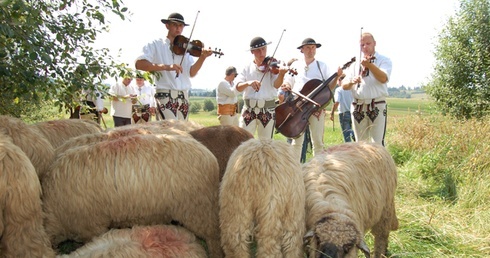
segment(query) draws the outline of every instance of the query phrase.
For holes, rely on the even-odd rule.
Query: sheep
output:
[[[0,132],[0,257],[54,257],[55,255],[43,226],[41,202],[41,186],[36,172],[31,162],[24,152],[16,145],[14,145],[8,136]]]
[[[115,130],[124,130],[128,128],[141,128],[150,127],[173,128],[179,130],[188,132],[190,131],[199,129],[204,127],[204,126],[196,122],[192,121],[181,120],[177,120],[171,119],[173,120],[162,120],[152,121],[142,124],[134,124],[117,127],[110,129],[110,131]]]
[[[100,236],[97,236],[88,243],[69,254],[56,256],[59,258],[77,258],[88,257],[93,258],[116,257],[122,258],[125,257],[130,258],[134,257],[173,258],[179,258],[183,257],[190,258],[202,258],[207,257],[204,247],[199,243],[194,234],[184,228],[172,225],[154,225],[150,226],[134,226],[133,228],[119,229],[112,229]]]
[[[126,127],[123,129],[111,130],[107,132],[81,135],[70,139],[60,146],[55,149],[55,155],[56,157],[67,150],[73,148],[96,143],[108,140],[111,140],[132,135],[139,134],[163,134],[186,135],[190,137],[190,135],[186,132],[171,128],[167,128],[155,125],[143,126],[123,126],[118,128]]]
[[[250,243],[256,239],[257,245],[257,257],[303,257],[303,237],[305,230],[305,189],[299,160],[295,159],[294,151],[288,143],[270,139],[250,139],[239,146],[231,156],[220,186],[220,211],[221,241],[226,257],[250,257]]]
[[[191,136],[200,142],[208,148],[215,156],[217,158],[220,169],[220,180],[221,180],[225,172],[228,160],[231,155],[236,148],[242,143],[250,139],[254,138],[252,134],[246,130],[237,126],[227,125],[220,125],[214,126],[204,127],[200,129],[194,130],[189,132]]]
[[[54,149],[51,144],[40,132],[24,122],[21,119],[9,116],[0,115],[0,129],[6,136],[11,138],[12,142],[16,145],[27,155],[35,169],[39,178],[43,178],[42,177],[53,161],[55,157]]]
[[[306,191],[307,232],[304,241],[309,244],[309,257],[357,257],[358,247],[366,257],[370,257],[370,251],[364,240],[364,235],[369,229],[374,237],[374,257],[381,257],[386,254],[390,231],[398,229],[398,220],[396,215],[394,198],[397,184],[397,171],[395,163],[387,150],[382,145],[375,143],[355,142],[342,144],[329,148],[326,153],[316,156],[302,166]]]
[[[219,169],[217,160],[209,150],[196,140],[189,136],[144,134],[123,137],[67,150],[58,157],[42,182],[43,192],[43,205],[45,212],[45,229],[54,246],[67,239],[84,242],[113,228],[124,228],[136,225],[167,224],[173,220],[178,221],[197,236],[205,240],[212,257],[223,257],[220,241],[218,210],[219,180]]]
[[[51,144],[53,147],[55,149],[71,138],[81,135],[95,133],[99,133],[103,131],[99,124],[95,122],[90,120],[80,119],[58,119],[60,120],[55,120],[38,122],[32,125],[35,128],[40,131]]]

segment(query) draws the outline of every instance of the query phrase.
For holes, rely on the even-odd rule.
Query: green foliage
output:
[[[190,105],[190,113],[195,114],[199,112],[202,108],[202,107],[201,103],[197,102],[191,102]]]
[[[428,84],[426,88],[427,93],[432,96],[438,106],[444,113],[454,117],[467,119],[473,117],[480,118],[488,114],[490,109],[490,47],[490,4],[490,0],[461,0],[460,11],[454,16],[449,19],[446,26],[440,33],[435,53],[436,63],[432,79]]]
[[[121,6],[119,0],[6,0],[0,2],[0,85],[2,89],[0,97],[0,114],[6,114],[18,117],[27,114],[18,106],[33,105],[40,105],[44,102],[51,101],[60,111],[69,109],[77,105],[75,102],[79,101],[82,88],[93,89],[108,77],[115,77],[124,73],[127,69],[124,64],[116,64],[110,55],[108,49],[96,49],[92,47],[97,35],[103,31],[107,30],[105,12],[109,12],[124,20],[127,8]]]
[[[215,109],[215,106],[212,100],[208,99],[207,98],[204,102],[203,110],[206,111],[211,111]]]

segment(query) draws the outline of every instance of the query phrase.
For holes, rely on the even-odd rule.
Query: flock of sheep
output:
[[[372,143],[346,143],[330,147],[304,164],[296,160],[291,146],[284,141],[255,139],[250,133],[236,126],[215,126],[205,127],[197,123],[172,120],[159,121],[104,130],[92,121],[74,119],[58,120],[27,124],[19,119],[0,115],[0,257],[252,257],[357,257],[359,249],[366,257],[382,257],[386,255],[390,231],[398,229],[394,199],[397,183],[397,172],[393,159],[383,146]],[[67,239],[85,244],[68,255],[59,253],[57,247]],[[363,238],[369,230],[374,237],[374,248],[372,253]]]

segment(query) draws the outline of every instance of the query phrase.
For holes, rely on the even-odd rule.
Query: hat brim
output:
[[[273,42],[270,42],[266,43],[266,44],[259,47],[250,48],[249,50],[251,51],[252,50],[259,49],[266,46],[271,44]]]
[[[161,19],[161,22],[165,24],[173,22],[181,23],[185,25],[183,26],[188,26],[190,25],[183,22],[180,20],[175,20]]]
[[[315,43],[317,44],[304,44],[298,47],[297,48],[297,49],[301,49],[303,46],[308,45],[316,45],[317,48],[320,48],[322,45],[319,43]]]

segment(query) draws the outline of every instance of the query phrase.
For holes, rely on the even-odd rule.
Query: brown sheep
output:
[[[217,126],[203,127],[203,128],[195,130],[189,132],[191,136],[200,142],[208,148],[215,156],[217,158],[220,169],[220,180],[222,178],[226,168],[229,158],[235,149],[242,143],[250,139],[254,138],[252,134],[246,130],[237,126],[225,125],[219,125]]]
[[[358,247],[364,253],[366,257],[370,257],[370,252],[364,240],[364,235],[369,229],[374,237],[374,257],[379,258],[386,254],[388,244],[389,232],[398,228],[398,221],[396,215],[394,198],[397,184],[397,169],[392,157],[382,145],[374,143],[357,142],[355,143],[345,143],[328,149],[326,153],[316,156],[303,165],[304,179],[306,190],[307,233],[304,238],[309,244],[309,257],[336,257],[357,257]]]
[[[286,142],[267,139],[250,139],[238,147],[231,156],[221,183],[220,196],[220,209],[221,241],[226,257],[250,257],[250,242],[257,240],[257,257],[303,257],[303,238],[305,230],[305,190],[300,163],[295,157],[292,147]]]
[[[219,167],[215,157],[208,149],[196,140],[189,136],[157,135],[148,134],[144,135],[134,135],[70,149],[60,155],[42,181],[43,193],[43,206],[46,214],[45,227],[52,243],[56,245],[67,239],[84,242],[113,228],[124,228],[136,225],[167,224],[173,220],[178,221],[197,236],[203,238],[206,242],[212,257],[222,257],[222,251],[220,246],[218,208],[219,178]]]
[[[32,127],[21,120],[13,117],[0,115],[0,132],[3,132],[7,136],[11,138],[12,142],[16,145],[27,155],[35,169],[39,178],[41,178],[52,163],[55,157],[54,149],[48,140],[46,140],[42,133]]]
[[[30,160],[20,148],[12,143],[9,137],[0,132],[0,257],[54,257],[55,254],[51,247],[49,239],[43,227],[41,200],[41,186],[35,170]]]
[[[65,142],[70,139],[74,137],[86,134],[99,133],[103,131],[99,124],[95,122],[90,120],[80,119],[61,119],[59,120],[54,120],[48,121],[38,122],[32,125],[35,128],[40,131],[51,144],[53,147],[55,149],[60,146]]]
[[[207,257],[206,251],[193,234],[184,228],[171,225],[154,225],[152,226],[134,226],[133,228],[121,229],[112,229],[100,236],[97,236],[88,243],[75,251],[67,255],[60,255],[59,258],[75,258],[88,257],[93,258],[116,257],[120,258],[125,257],[129,258],[136,257],[169,258],[203,258]]]

